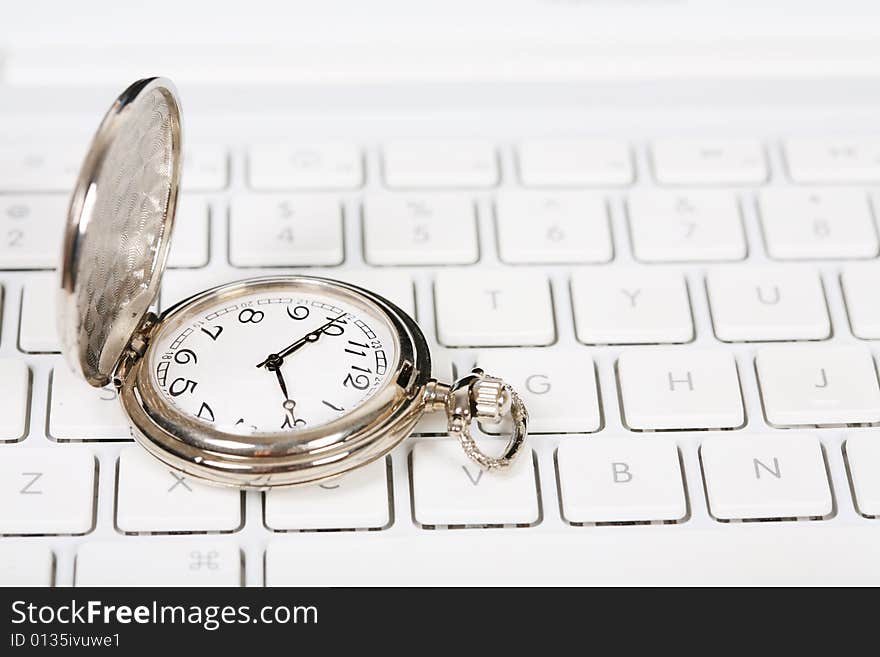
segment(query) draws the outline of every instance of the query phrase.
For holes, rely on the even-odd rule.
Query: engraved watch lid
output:
[[[181,174],[181,110],[176,90],[170,81],[159,77],[136,81],[116,99],[98,128],[82,166],[70,201],[61,257],[61,285],[58,307],[58,328],[63,352],[71,367],[95,387],[109,383],[133,336],[156,298],[169,249]]]

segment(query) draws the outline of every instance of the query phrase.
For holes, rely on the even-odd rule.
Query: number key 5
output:
[[[364,201],[363,220],[365,259],[372,265],[420,265],[471,264],[478,260],[478,252],[475,207],[469,197],[439,194],[421,195],[402,195],[383,194],[370,197]]]

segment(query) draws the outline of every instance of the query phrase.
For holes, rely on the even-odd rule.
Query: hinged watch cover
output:
[[[71,198],[63,243],[58,314],[58,330],[64,352],[72,368],[95,387],[109,383],[133,336],[156,297],[169,249],[181,174],[181,108],[173,83],[160,77],[136,81],[118,97],[100,124],[81,169]]]

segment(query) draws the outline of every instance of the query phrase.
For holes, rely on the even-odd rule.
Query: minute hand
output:
[[[276,354],[272,354],[257,365],[258,368],[266,365],[271,360],[279,360],[289,355],[307,343],[317,341],[326,328],[343,318],[347,313],[344,312],[337,317],[333,318],[325,324],[307,334],[284,349]]]

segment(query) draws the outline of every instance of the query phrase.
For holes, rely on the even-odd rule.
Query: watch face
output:
[[[153,339],[149,359],[150,372],[157,390],[169,403],[186,414],[221,431],[237,434],[299,430],[323,425],[357,409],[395,378],[399,348],[394,326],[380,308],[359,294],[328,285],[280,284],[256,287],[231,294],[220,291],[214,297],[202,298],[172,314]]]

